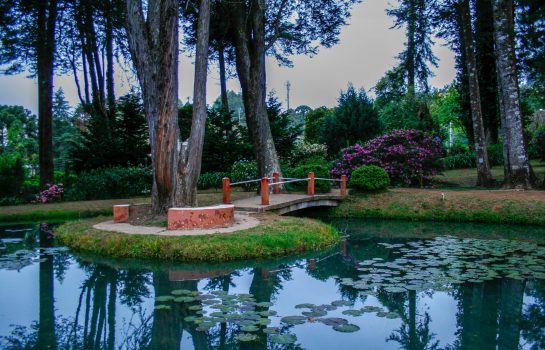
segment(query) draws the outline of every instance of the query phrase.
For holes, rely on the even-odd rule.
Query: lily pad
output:
[[[344,300],[337,300],[332,302],[331,301],[331,305],[338,307],[345,306],[352,306],[353,304],[352,302]]]
[[[270,341],[274,343],[281,344],[292,344],[296,342],[297,341],[297,337],[295,335],[291,334],[284,334],[282,335],[274,334],[270,336]]]
[[[268,327],[263,329],[263,332],[267,334],[277,334],[279,333],[279,329],[275,327]]]
[[[269,307],[273,305],[273,303],[269,302],[260,302],[255,305],[258,307]]]
[[[157,310],[170,310],[171,308],[170,306],[166,305],[156,305],[154,309]]]
[[[339,332],[348,333],[355,332],[361,329],[360,328],[360,327],[356,325],[352,324],[341,324],[333,327],[333,329]]]
[[[289,325],[296,325],[303,324],[305,323],[307,318],[303,316],[286,316],[281,319],[281,322],[285,323]]]
[[[303,308],[307,308],[312,309],[316,307],[316,305],[309,303],[305,303],[301,304],[295,305],[295,308],[299,309]]]
[[[244,334],[240,334],[235,337],[236,339],[237,340],[241,342],[250,342],[255,341],[259,338],[256,335],[252,334],[246,334],[242,333]]]
[[[187,295],[191,294],[191,292],[190,290],[182,289],[177,289],[179,290],[174,290],[170,293],[173,295],[178,296],[183,295]]]
[[[318,321],[328,326],[334,326],[339,325],[348,324],[348,320],[341,318],[332,317],[330,318],[321,318],[316,321]]]
[[[259,328],[257,326],[253,325],[247,325],[249,326],[244,326],[239,329],[244,332],[254,332],[259,330]]]
[[[354,309],[350,309],[342,312],[342,314],[346,315],[351,316],[357,317],[362,315],[364,312],[361,310]]]
[[[167,295],[163,295],[165,296],[158,296],[154,299],[158,302],[166,302],[171,301],[175,299],[173,296]]]
[[[173,298],[174,302],[181,303],[189,303],[195,301],[195,298],[190,296],[180,296],[182,297]]]

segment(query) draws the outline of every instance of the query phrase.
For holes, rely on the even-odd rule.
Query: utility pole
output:
[[[288,80],[285,85],[287,90],[287,108],[289,111],[290,107],[290,96],[291,84],[289,80]]]

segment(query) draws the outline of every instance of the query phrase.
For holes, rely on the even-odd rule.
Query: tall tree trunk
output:
[[[177,120],[178,82],[178,0],[150,0],[147,4],[147,14],[145,18],[141,0],[126,0],[127,14],[127,33],[132,60],[135,66],[142,90],[145,114],[148,122],[153,170],[152,205],[152,211],[156,214],[162,214],[167,212],[168,208],[174,204],[177,183],[178,147],[178,124]]]
[[[534,176],[530,165],[525,141],[523,133],[523,125],[520,101],[514,43],[514,17],[512,0],[493,0],[494,34],[496,49],[496,62],[498,78],[498,87],[500,95],[500,113],[502,125],[502,133],[504,145],[504,167],[505,173],[504,186],[512,188],[522,188],[529,189],[533,187]]]
[[[37,38],[37,65],[38,87],[39,145],[40,188],[44,188],[46,184],[53,183],[54,179],[53,144],[52,111],[53,85],[54,56],[55,48],[55,31],[57,8],[57,0],[37,1],[37,23],[38,27]]]
[[[501,300],[499,326],[498,343],[498,350],[519,349],[521,327],[525,282],[506,278],[501,281]]]
[[[222,106],[226,111],[229,111],[229,106],[228,102],[227,89],[226,82],[227,84],[226,74],[225,59],[225,55],[224,46],[220,45],[218,49],[219,70],[220,76],[220,90]]]
[[[265,4],[264,0],[251,0],[248,24],[246,6],[244,2],[233,4],[233,28],[235,48],[237,73],[240,81],[245,109],[245,114],[254,153],[258,166],[260,177],[270,177],[273,172],[280,171],[279,162],[271,131],[266,108],[266,82],[265,59]]]
[[[498,142],[499,123],[498,102],[498,94],[496,68],[494,49],[494,36],[493,38],[494,27],[492,13],[492,0],[477,0],[475,4],[475,40],[476,58],[481,98],[481,105],[486,139],[488,143],[494,144]]]
[[[115,119],[116,107],[115,93],[114,86],[114,63],[113,40],[113,31],[112,16],[114,15],[112,12],[112,1],[108,1],[104,4],[105,8],[105,18],[106,22],[105,27],[106,71],[106,89],[108,109],[108,116],[111,122]]]
[[[178,171],[178,181],[176,197],[176,206],[197,206],[197,184],[201,169],[202,153],[203,148],[206,123],[207,110],[206,101],[206,89],[208,62],[209,34],[210,20],[210,0],[201,0],[199,11],[197,34],[194,87],[194,94],[191,129],[189,139],[186,146],[182,146],[180,151]]]
[[[469,0],[461,0],[458,5],[460,8],[462,31],[464,37],[466,58],[468,74],[470,98],[472,115],[473,127],[475,143],[475,149],[477,160],[478,186],[490,186],[495,184],[490,171],[490,166],[488,158],[484,128],[482,117],[481,103],[476,63],[473,35],[471,23],[470,8]]]
[[[415,43],[416,21],[416,11],[415,0],[409,2],[409,10],[407,26],[407,56],[405,60],[407,79],[407,88],[408,94],[412,97],[414,97],[416,88],[415,85]]]

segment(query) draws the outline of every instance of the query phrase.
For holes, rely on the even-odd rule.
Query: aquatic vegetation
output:
[[[333,327],[334,330],[339,332],[348,333],[355,332],[360,330],[360,327],[356,325],[352,324],[340,324],[338,325],[333,326]]]
[[[270,340],[271,342],[279,344],[292,344],[296,342],[297,341],[297,337],[295,335],[291,334],[284,334],[282,335],[271,335]]]

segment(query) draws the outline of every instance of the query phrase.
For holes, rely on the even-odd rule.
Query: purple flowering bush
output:
[[[60,184],[46,184],[46,189],[40,192],[35,198],[35,203],[45,203],[57,201],[62,199],[64,192],[63,183],[58,183]]]
[[[440,141],[420,131],[412,129],[399,129],[375,138],[362,145],[357,144],[342,150],[342,158],[336,162],[331,171],[332,176],[337,178],[344,174],[350,177],[352,171],[362,166],[375,165],[384,169],[389,175],[392,185],[410,186],[419,185],[430,182],[435,175],[440,174],[443,168],[442,158],[443,150]]]

